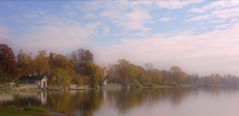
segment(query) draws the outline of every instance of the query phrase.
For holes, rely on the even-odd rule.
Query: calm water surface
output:
[[[234,89],[230,88],[225,89],[219,88],[212,88],[190,89],[159,89],[155,90],[145,89],[121,90],[115,91],[101,91],[97,90],[83,91],[57,92],[22,92],[14,93],[0,92],[0,106],[13,106],[20,107],[31,106],[43,108],[47,109],[52,112],[58,112],[56,113],[72,116],[239,116],[239,89]]]

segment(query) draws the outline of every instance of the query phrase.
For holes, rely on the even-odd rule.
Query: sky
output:
[[[87,1],[50,1],[45,0],[41,1],[6,1],[2,0],[0,3],[0,43],[8,44],[16,53],[21,49],[26,52],[35,54],[40,50],[45,50],[67,55],[79,48],[83,48],[91,50],[94,54],[95,62],[104,66],[110,64],[116,63],[118,59],[126,59],[135,64],[143,66],[146,63],[152,63],[155,68],[164,69],[168,69],[173,65],[179,66],[184,70],[190,74],[197,73],[202,75],[211,73],[230,74],[239,75],[239,0],[227,0],[223,1],[205,0],[169,0],[153,1],[116,0],[112,1],[108,0],[94,1],[95,0]]]

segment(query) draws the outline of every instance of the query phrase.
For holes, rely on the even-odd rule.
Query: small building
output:
[[[105,79],[103,82],[103,86],[108,85],[108,79]]]
[[[20,77],[20,82],[24,84],[31,84],[38,85],[38,87],[42,89],[46,89],[47,87],[47,76],[45,75],[46,76],[36,75],[34,76],[30,75],[26,75],[28,76],[24,76]]]

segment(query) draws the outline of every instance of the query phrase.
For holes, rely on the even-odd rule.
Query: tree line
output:
[[[65,56],[61,54],[57,54],[52,52],[49,54],[44,50],[38,52],[38,53],[34,58],[31,53],[27,53],[22,50],[15,56],[11,48],[6,45],[0,45],[0,79],[2,83],[17,80],[20,76],[27,75],[47,75],[49,79],[49,84],[54,85],[61,85],[64,87],[68,87],[72,83],[80,85],[90,85],[91,87],[95,87],[99,86],[102,82],[104,78],[104,71],[101,67],[94,63],[93,58],[93,54],[89,50],[81,49],[72,52],[69,56]]]
[[[49,80],[49,84],[54,86],[60,85],[64,87],[68,87],[72,84],[83,85],[88,85],[92,87],[100,87],[105,79],[109,82],[114,83],[118,83],[124,86],[140,87],[140,86],[156,84],[157,85],[189,85],[202,86],[225,85],[231,85],[235,86],[239,84],[239,80],[236,76],[230,75],[222,75],[215,73],[205,76],[200,76],[197,74],[188,74],[181,69],[181,68],[177,66],[173,66],[168,70],[160,70],[153,67],[153,64],[148,63],[143,66],[137,65],[131,63],[125,59],[118,60],[118,63],[111,65],[107,67],[101,67],[94,62],[94,54],[90,51],[82,48],[71,52],[68,56],[51,52],[49,54],[44,50],[39,51],[37,55],[35,56],[22,50],[19,51],[17,55],[14,55],[13,51],[8,45],[4,44],[0,44],[0,79],[1,83],[9,82],[13,81],[17,81],[20,76],[27,75],[47,75]]]
[[[108,68],[107,73],[107,77],[110,81],[123,84],[126,82],[130,84],[132,86],[140,86],[149,84],[164,85],[170,85],[174,86],[181,85],[205,86],[237,86],[239,83],[239,77],[238,77],[231,75],[221,75],[217,73],[213,73],[209,75],[204,76],[200,76],[197,74],[188,74],[184,71],[178,66],[171,66],[169,70],[160,70],[156,68],[154,68],[152,64],[148,63],[143,67],[138,65],[133,64],[128,61],[124,59],[120,59],[117,64],[112,65]]]

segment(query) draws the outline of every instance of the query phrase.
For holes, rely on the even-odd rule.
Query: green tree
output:
[[[88,76],[88,80],[87,78],[89,84],[91,85],[89,86],[96,87],[102,83],[105,77],[104,78],[104,73],[103,69],[102,69],[97,65],[91,62],[86,62],[86,71]]]
[[[70,73],[66,70],[62,68],[56,68],[55,71],[56,81],[57,85],[59,85],[65,89],[66,89],[70,86],[71,82],[71,78]]]

